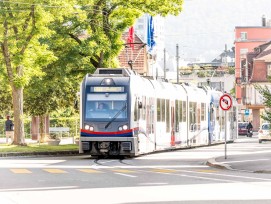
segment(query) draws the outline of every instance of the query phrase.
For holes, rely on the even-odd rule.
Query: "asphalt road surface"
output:
[[[270,160],[265,155],[271,152],[271,142],[258,144],[257,138],[250,138],[242,137],[231,144],[227,144],[227,157],[225,161],[225,144],[213,146],[152,154],[130,159],[120,158],[97,159],[86,156],[54,157],[30,157],[4,158],[0,160],[0,203],[7,204],[41,204],[68,203],[121,204],[148,203],[146,204],[163,203],[173,204],[178,203],[212,204],[216,203],[223,204],[238,203],[242,204],[271,203],[271,173],[258,173],[244,170],[262,161],[261,165],[271,164]],[[217,168],[206,164],[210,158],[220,164],[232,165],[234,170]],[[254,158],[245,158],[253,152]],[[242,168],[238,169],[241,164]]]

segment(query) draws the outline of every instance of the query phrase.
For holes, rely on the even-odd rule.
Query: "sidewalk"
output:
[[[264,142],[260,144],[258,142],[257,135],[252,138],[241,137],[231,144],[227,144],[228,151],[227,151],[226,155],[218,157],[209,159],[207,162],[207,165],[219,168],[231,170],[248,172],[255,173],[271,173],[271,142]]]
[[[55,150],[52,150],[52,146],[48,146],[48,149],[46,143],[43,145],[41,144],[40,148],[39,145],[39,141],[30,139],[25,139],[25,142],[28,144],[36,144],[33,150],[34,151],[22,151],[4,152],[0,152],[0,158],[3,157],[9,157],[28,156],[58,156],[75,155],[79,154],[79,150],[78,148],[74,149],[76,148],[58,148],[62,145],[73,144],[74,141],[72,137],[68,138],[62,138],[60,144]],[[6,138],[2,138],[4,137],[0,138],[0,144],[7,144],[6,142]],[[0,148],[2,147],[3,148],[7,147],[6,145],[2,145]],[[11,140],[9,138],[8,144],[12,143],[11,142]]]
[[[73,137],[68,137],[70,138],[62,138],[60,144],[60,145],[67,144],[74,144]],[[26,139],[25,138],[25,142],[28,144],[38,144],[39,142],[38,140]],[[0,144],[6,144],[6,139],[5,137],[1,137],[0,140]],[[9,137],[8,144],[12,143],[11,142],[11,139]]]

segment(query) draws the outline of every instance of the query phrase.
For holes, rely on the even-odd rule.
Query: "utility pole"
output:
[[[176,60],[177,64],[176,62],[177,66],[177,84],[179,84],[179,47],[177,43],[176,48]]]
[[[164,79],[166,79],[166,49],[164,47]]]

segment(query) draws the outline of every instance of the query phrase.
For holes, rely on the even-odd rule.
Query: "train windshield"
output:
[[[115,120],[128,118],[127,117],[127,108],[122,107],[126,107],[127,101],[127,93],[94,93],[96,94],[91,93],[93,94],[87,94],[86,102],[86,106],[85,117],[87,119],[96,120],[109,121],[114,117],[116,117]],[[117,113],[117,118],[116,116]]]

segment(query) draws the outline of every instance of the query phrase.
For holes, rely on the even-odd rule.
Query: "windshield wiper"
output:
[[[122,108],[122,109],[119,110],[110,121],[106,124],[105,129],[107,129],[110,124],[125,110],[127,106],[126,105],[125,103],[123,107]]]

